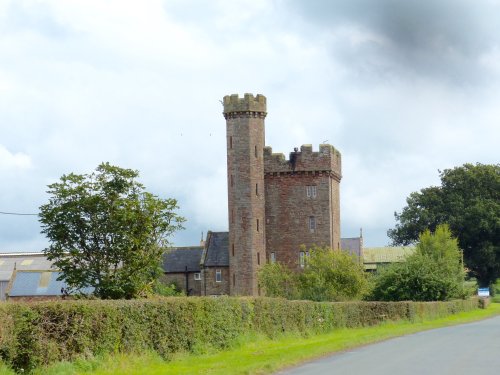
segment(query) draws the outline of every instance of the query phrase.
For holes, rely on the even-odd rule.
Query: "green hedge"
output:
[[[77,357],[114,352],[137,352],[154,350],[166,358],[179,351],[195,352],[208,346],[218,349],[222,349],[232,344],[236,338],[247,333],[256,332],[272,337],[291,332],[306,335],[328,332],[340,327],[352,327],[372,325],[385,320],[419,320],[434,319],[458,312],[476,309],[479,303],[474,299],[461,301],[439,302],[350,302],[336,303],[301,301],[267,298],[192,298],[178,297],[153,300],[113,301],[66,301],[31,303],[0,303],[0,358],[17,371],[29,371],[38,366],[61,360],[71,360]]]

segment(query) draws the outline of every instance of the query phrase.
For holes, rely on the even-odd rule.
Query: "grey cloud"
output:
[[[340,27],[353,27],[373,33],[388,41],[386,44],[371,43],[353,47],[342,43],[332,46],[334,55],[349,61],[362,72],[368,70],[369,75],[375,74],[383,78],[387,78],[387,74],[397,76],[412,74],[459,84],[468,84],[484,82],[489,74],[478,63],[478,58],[500,44],[500,36],[497,18],[500,6],[490,2],[473,2],[465,0],[455,1],[450,0],[442,1],[402,1],[392,0],[372,1],[368,0],[322,1],[305,2],[297,0],[291,2],[292,8],[299,12],[307,22],[328,30],[334,30]]]

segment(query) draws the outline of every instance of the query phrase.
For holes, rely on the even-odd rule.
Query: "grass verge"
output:
[[[180,354],[167,363],[154,353],[136,354],[118,354],[90,360],[80,360],[69,363],[60,363],[35,371],[35,374],[51,375],[74,374],[98,374],[102,375],[123,374],[266,374],[316,358],[329,354],[388,339],[421,331],[480,320],[500,314],[500,304],[493,303],[486,309],[456,314],[445,318],[414,323],[406,322],[387,322],[377,326],[351,329],[340,329],[328,334],[318,335],[305,338],[291,335],[272,340],[259,336],[242,338],[232,349],[219,352],[210,352],[196,355]],[[11,375],[15,373],[0,365],[0,374]]]

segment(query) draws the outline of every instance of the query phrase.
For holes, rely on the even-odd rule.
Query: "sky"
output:
[[[46,186],[68,173],[91,173],[102,161],[138,171],[147,190],[163,198],[177,198],[180,208],[178,213],[186,218],[185,229],[170,240],[176,247],[198,244],[203,231],[227,231],[226,137],[221,101],[225,95],[251,93],[267,96],[266,145],[286,155],[299,145],[329,143],[342,153],[341,210],[341,237],[357,237],[362,227],[365,247],[388,245],[387,230],[395,226],[394,211],[400,212],[409,193],[440,183],[438,171],[468,163],[498,164],[500,157],[500,0],[443,0],[439,1],[359,0],[168,0],[164,1],[88,0],[61,1],[0,0],[0,212],[35,213],[49,199]],[[48,245],[36,216],[0,215],[0,251],[40,251]]]

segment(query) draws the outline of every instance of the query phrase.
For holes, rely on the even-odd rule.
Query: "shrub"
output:
[[[368,289],[368,285],[367,278],[362,265],[346,252],[342,251],[334,251],[330,248],[313,246],[309,251],[309,256],[306,262],[304,271],[299,276],[299,287],[302,300],[303,299],[315,301],[341,301],[357,299],[363,295]]]
[[[4,303],[0,305],[0,360],[18,371],[29,371],[35,367],[53,362],[116,352],[143,352],[154,351],[166,358],[177,352],[198,352],[207,348],[220,349],[227,347],[244,335],[252,333],[264,334],[272,338],[289,332],[304,335],[329,332],[340,327],[353,327],[373,325],[385,320],[412,320],[433,319],[461,311],[466,311],[478,308],[478,299],[443,302],[414,303],[410,302],[342,302],[337,303],[302,301],[292,301],[276,298],[211,298],[178,297],[153,300],[129,300],[111,301],[87,300],[31,303]]]
[[[383,301],[402,301],[406,300],[421,301],[442,301],[457,298],[465,298],[467,293],[464,287],[464,271],[461,262],[461,256],[456,239],[452,238],[451,233],[446,225],[437,226],[434,234],[427,231],[421,234],[416,253],[407,258],[405,262],[393,264],[381,270],[374,280],[374,286],[369,299]]]
[[[289,299],[295,299],[299,298],[299,287],[297,274],[289,269],[281,263],[277,262],[273,263],[267,263],[261,268],[258,275],[259,285],[264,289],[265,293],[268,297],[281,297]]]
[[[367,277],[361,264],[354,258],[345,252],[341,251],[334,251],[327,247],[314,246],[307,251],[303,248],[304,253],[308,254],[303,272],[299,273],[293,272],[282,263],[269,263],[262,267],[259,273],[259,283],[264,289],[268,297],[281,297],[289,299],[299,299],[317,301],[343,301],[357,299],[365,294],[368,289]]]

